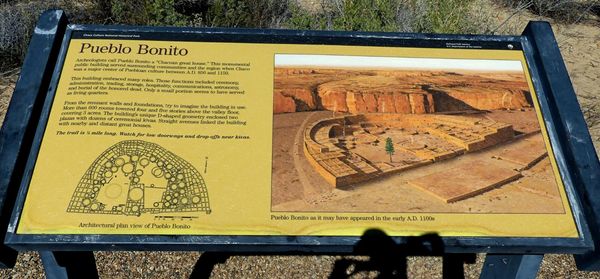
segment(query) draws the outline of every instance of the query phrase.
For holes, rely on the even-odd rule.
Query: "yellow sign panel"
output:
[[[18,234],[306,235],[360,236],[367,229],[378,228],[393,236],[416,235],[432,231],[444,236],[578,237],[578,233],[554,159],[523,55],[521,51],[305,45],[72,39],[69,46],[18,227]]]

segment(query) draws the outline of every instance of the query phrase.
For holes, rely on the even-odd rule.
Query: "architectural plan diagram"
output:
[[[91,165],[81,179],[69,203],[67,212],[80,213],[133,215],[139,216],[144,213],[187,212],[202,211],[211,212],[206,185],[200,173],[190,164],[181,158],[156,144],[139,140],[126,140],[113,145],[101,154]]]

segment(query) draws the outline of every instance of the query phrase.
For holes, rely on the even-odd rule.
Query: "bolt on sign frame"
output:
[[[434,233],[440,238],[444,253],[490,253],[517,254],[574,253],[581,269],[598,269],[598,262],[594,247],[598,242],[600,207],[597,203],[600,169],[595,151],[549,23],[531,22],[521,36],[454,35],[312,31],[110,26],[68,24],[62,11],[50,11],[43,14],[37,27],[0,136],[0,204],[2,208],[2,231],[6,233],[2,264],[10,266],[17,250],[82,251],[107,250],[193,250],[238,253],[354,253],[363,232],[377,227],[401,245],[423,234]],[[460,70],[468,74],[486,67],[495,68],[495,75],[505,74],[511,62],[519,66],[527,85],[552,171],[559,187],[557,196],[564,209],[562,213],[492,211],[487,213],[431,211],[421,212],[378,210],[342,211],[280,208],[271,203],[272,164],[273,120],[274,68],[314,66],[317,72],[328,67],[346,75],[356,75],[348,68],[371,65],[369,71],[392,71],[397,63],[406,63],[403,70],[437,69],[437,74]],[[245,146],[241,140],[224,146],[214,130],[208,130],[200,147],[212,156],[195,155],[196,147],[164,139],[151,143],[147,132],[138,140],[133,133],[93,135],[84,129],[70,131],[70,137],[63,137],[59,118],[73,102],[72,80],[82,79],[76,67],[85,68],[89,77],[95,71],[112,73],[98,75],[98,79],[155,77],[153,73],[112,70],[110,65],[94,62],[118,59],[130,64],[147,57],[144,64],[169,64],[167,56],[179,56],[179,62],[201,61],[197,65],[210,66],[210,61],[235,61],[233,68],[217,68],[212,74],[237,75],[240,85],[226,93],[257,96],[240,103],[249,110],[247,135],[239,136],[253,143]],[[386,114],[389,104],[381,103],[374,110],[378,116],[369,118],[372,111],[341,110],[338,103],[320,102],[315,108],[334,111],[312,128],[330,125],[324,140],[329,141],[342,120],[342,137],[352,121],[392,121]],[[331,155],[332,146],[327,147],[308,129],[302,149],[315,170],[327,169],[322,157]],[[359,185],[372,178],[364,168],[358,168],[360,175],[344,176],[324,171],[320,174],[336,187],[346,183]],[[146,91],[117,99],[119,104],[152,101],[166,104],[173,100],[189,100],[179,95],[155,99],[138,95],[149,94],[151,88],[142,86]],[[415,95],[407,96],[412,115],[433,113],[435,101],[424,94],[419,105]],[[146,170],[155,177],[167,178],[166,187],[150,187],[140,182],[145,166],[157,165]],[[446,113],[434,115],[436,127],[426,126],[432,134],[443,123],[466,123],[462,117]],[[479,194],[482,190],[448,198],[438,190],[425,189],[448,204]],[[98,195],[118,197],[125,193],[124,203],[111,206],[98,201]],[[216,101],[218,97],[204,96],[199,99],[215,106],[206,108],[233,110]],[[129,189],[110,188],[110,183],[119,173]],[[163,189],[153,204],[143,204],[152,188]],[[394,145],[390,139],[384,154],[393,167]],[[454,152],[460,154],[480,151],[475,143]],[[164,82],[187,73],[163,71]],[[236,158],[241,151],[255,157],[257,162]],[[489,137],[500,138],[504,128],[499,127]],[[200,81],[212,73],[207,73],[192,72]],[[484,176],[469,176],[463,181],[476,181]],[[425,163],[433,165],[443,157],[434,157]],[[322,147],[311,150],[310,139]],[[371,172],[389,176],[383,168]],[[356,157],[345,157],[339,160],[347,163]],[[440,179],[434,175],[419,181]],[[487,121],[468,121],[476,126]],[[201,103],[189,101],[190,108]],[[215,157],[224,157],[231,165]],[[479,154],[491,147],[483,146]],[[241,125],[237,120],[227,124]],[[235,144],[244,146],[236,151]]]

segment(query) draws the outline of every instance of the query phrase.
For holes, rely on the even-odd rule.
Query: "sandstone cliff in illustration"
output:
[[[471,110],[517,109],[532,106],[528,87],[522,73],[501,72],[493,73],[459,72],[453,71],[375,70],[331,69],[305,69],[275,68],[274,113],[283,113],[319,110],[356,113],[414,113],[414,114]]]

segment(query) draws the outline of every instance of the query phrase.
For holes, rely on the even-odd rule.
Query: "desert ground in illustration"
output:
[[[272,211],[313,212],[442,212],[485,213],[563,213],[564,209],[527,83],[523,71],[484,71],[429,69],[402,69],[332,68],[320,67],[276,67],[274,81],[274,108]]]

